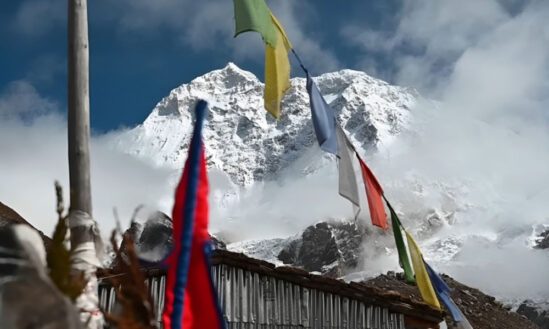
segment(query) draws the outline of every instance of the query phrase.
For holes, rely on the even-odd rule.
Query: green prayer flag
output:
[[[415,283],[414,273],[413,272],[408,255],[406,246],[403,239],[402,230],[401,231],[402,226],[398,217],[396,213],[390,204],[387,200],[385,200],[390,211],[393,231],[396,244],[399,256],[399,262],[401,266],[404,270],[405,278],[408,283]]]
[[[235,37],[244,32],[255,31],[261,34],[264,41],[266,43],[275,49],[277,42],[277,37],[276,28],[271,18],[271,12],[264,0],[234,0],[235,22]]]

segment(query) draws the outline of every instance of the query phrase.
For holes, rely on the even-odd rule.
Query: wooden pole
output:
[[[87,0],[68,0],[68,144],[70,191],[70,202],[69,223],[71,238],[71,268],[77,273],[84,273],[87,284],[85,289],[76,301],[76,305],[80,312],[80,319],[87,329],[103,329],[103,317],[98,306],[98,283],[96,275],[97,266],[100,266],[96,251],[101,247],[100,238],[96,224],[92,217],[91,187],[90,180],[90,156],[89,145],[90,141],[89,68],[89,50],[87,4]]]
[[[92,216],[90,173],[90,164],[89,141],[90,136],[89,109],[89,54],[87,8],[87,0],[68,0],[68,141],[70,188],[70,209],[83,211]]]

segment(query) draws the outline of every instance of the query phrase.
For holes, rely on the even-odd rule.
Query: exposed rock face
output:
[[[542,329],[549,329],[549,301],[541,302],[535,302],[530,300],[526,300],[521,304],[516,312],[526,317],[534,323],[538,325]],[[545,230],[536,238],[534,248],[539,249],[549,250],[549,230]]]
[[[138,238],[135,239],[136,243],[137,251],[140,256],[141,257],[150,261],[157,261],[163,259],[168,254],[171,249],[173,244],[172,233],[172,219],[162,212],[157,211],[150,214],[143,226],[143,228]]]
[[[547,230],[542,233],[541,233],[536,242],[536,243],[535,247],[539,249],[549,249],[549,230]]]
[[[528,300],[521,304],[517,310],[517,314],[518,313],[526,317],[542,329],[549,329],[549,303],[536,303],[532,301]]]
[[[228,250],[227,249],[227,247],[225,243],[216,237],[212,235],[211,234],[211,238],[213,245],[214,249]]]
[[[159,211],[150,212],[143,222],[133,221],[124,234],[132,238],[135,242],[137,253],[140,259],[146,262],[155,263],[164,259],[169,253],[172,248],[173,243],[172,230],[173,230],[172,219],[164,213]],[[211,236],[214,249],[226,249],[225,243],[215,237]],[[109,267],[116,268],[118,263],[116,258]],[[124,250],[122,250],[122,255],[125,255]]]
[[[286,264],[291,264],[303,267],[306,271],[316,271],[321,272],[324,266],[327,266],[337,261],[339,257],[337,245],[331,229],[327,223],[320,223],[309,227],[303,232],[301,239],[293,241],[287,248],[281,251],[278,258]]]
[[[300,267],[308,271],[320,272],[332,277],[338,277],[343,275],[344,268],[349,267],[353,267],[357,265],[357,258],[360,253],[360,247],[363,237],[363,235],[355,223],[343,222],[338,222],[332,223],[322,222],[308,227],[299,238],[293,240],[284,247],[278,255],[278,259],[286,264]]]

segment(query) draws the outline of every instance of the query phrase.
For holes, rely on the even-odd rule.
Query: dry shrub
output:
[[[114,275],[108,278],[111,285],[115,288],[117,301],[119,306],[115,313],[105,313],[105,319],[112,325],[119,329],[149,329],[156,328],[152,299],[145,281],[146,280],[140,267],[139,260],[137,256],[133,239],[128,235],[123,235],[121,246],[118,247],[116,241],[116,232],[114,231],[111,237],[111,242],[116,258],[120,260],[118,266],[121,275]],[[125,250],[123,255],[121,250]]]
[[[46,257],[49,270],[49,275],[52,281],[60,291],[74,302],[79,297],[86,286],[87,281],[83,272],[76,272],[71,271],[71,251],[68,250],[65,245],[67,234],[67,217],[64,213],[64,209],[62,192],[62,188],[58,182],[55,182],[55,186],[57,201],[57,206],[58,220],[53,235],[51,247],[49,249]]]

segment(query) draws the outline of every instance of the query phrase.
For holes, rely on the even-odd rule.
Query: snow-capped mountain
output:
[[[351,206],[337,195],[337,171],[334,158],[318,148],[312,125],[308,96],[303,78],[292,78],[290,89],[283,100],[281,120],[276,121],[263,108],[263,84],[251,73],[243,70],[230,63],[225,68],[210,72],[172,90],[168,96],[161,100],[141,125],[117,135],[113,144],[115,148],[163,168],[170,168],[179,175],[186,154],[192,128],[194,103],[199,99],[206,99],[211,107],[204,133],[211,186],[212,213],[223,221],[224,229],[217,232],[228,248],[276,262],[295,258],[294,266],[304,262],[294,256],[302,254],[293,241],[306,241],[308,228],[351,217]],[[414,143],[422,138],[421,121],[437,113],[415,105],[425,102],[415,90],[391,85],[359,71],[344,70],[315,77],[319,89],[336,113],[338,121],[359,151],[366,155],[406,228],[417,238],[427,260],[438,269],[502,298],[523,298],[537,289],[528,282],[516,286],[499,284],[514,279],[516,267],[506,261],[510,253],[533,273],[532,263],[549,264],[546,255],[532,249],[532,241],[542,231],[545,218],[536,213],[526,221],[516,220],[514,211],[521,204],[500,193],[495,184],[499,178],[469,177],[466,169],[463,176],[431,174],[429,166],[416,170],[411,163],[416,147]],[[347,279],[359,279],[386,271],[400,269],[392,235],[368,227],[368,212],[364,205],[361,218],[368,231],[354,252],[359,253],[357,271],[345,273]],[[319,234],[334,237],[333,254],[339,255],[344,268],[348,250],[339,243],[335,226],[328,224],[329,230],[320,229]],[[435,169],[441,161],[456,163],[456,156],[448,160],[433,157],[436,152],[427,148],[416,152],[423,160],[414,162],[419,166],[432,162]],[[326,212],[326,204],[341,202],[348,212]],[[402,140],[408,140],[407,153],[393,161]],[[278,181],[292,172],[290,185]],[[542,278],[535,273],[531,282],[541,282]],[[273,233],[257,237],[251,233],[260,232]],[[168,213],[172,205],[160,209]],[[538,294],[545,299],[546,290]],[[229,186],[218,186],[226,180]],[[442,141],[445,149],[453,149]],[[484,131],[487,127],[483,124],[478,126]],[[329,193],[316,193],[327,189]],[[492,280],[497,275],[501,280]]]
[[[208,164],[210,168],[216,168],[226,173],[235,185],[248,186],[257,181],[272,179],[308,151],[316,142],[312,126],[308,95],[305,88],[305,78],[294,78],[291,82],[291,87],[283,101],[281,119],[277,121],[263,109],[263,85],[252,73],[242,70],[230,62],[225,68],[208,73],[171,91],[168,96],[161,100],[143,123],[125,134],[118,141],[118,147],[123,151],[151,161],[156,165],[180,168],[185,158],[192,126],[194,103],[200,98],[209,101],[210,112],[204,135],[208,153]],[[315,79],[321,91],[336,112],[340,124],[348,133],[355,145],[364,149],[374,149],[379,146],[389,144],[400,131],[406,127],[410,117],[410,110],[419,95],[414,90],[390,85],[358,71],[344,70],[337,72],[324,74]]]

